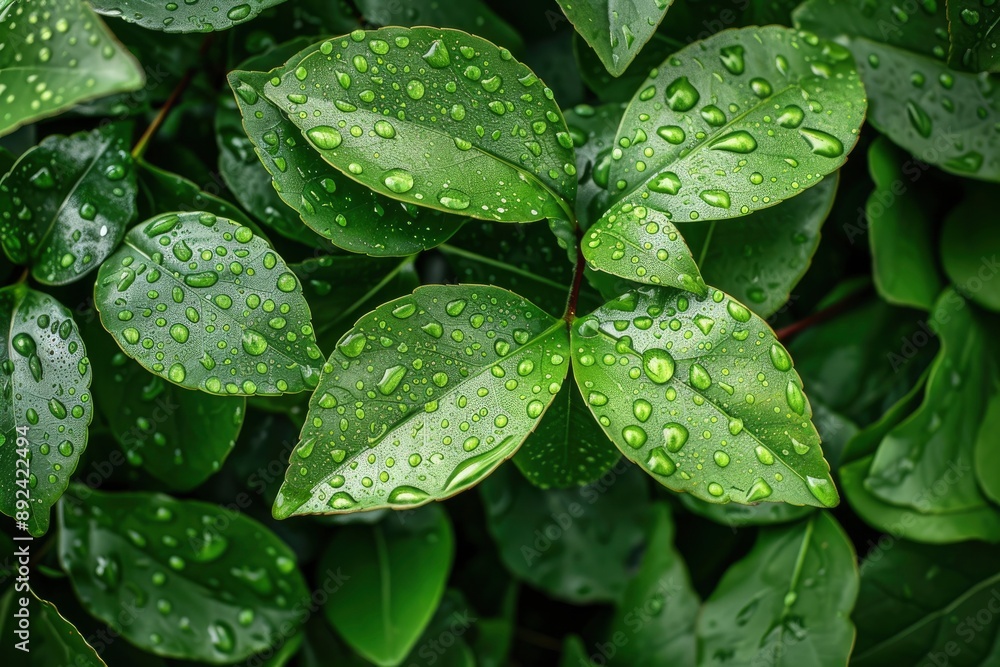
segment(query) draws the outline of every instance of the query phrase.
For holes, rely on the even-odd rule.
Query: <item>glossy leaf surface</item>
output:
[[[402,25],[409,26],[435,26],[458,29],[476,35],[515,52],[523,50],[524,45],[517,31],[480,0],[464,0],[460,3],[450,3],[439,0],[408,0],[404,3],[386,2],[382,0],[358,0],[357,5],[362,15],[372,23],[384,26]]]
[[[285,0],[214,0],[210,2],[168,2],[164,4],[161,0],[94,0],[92,3],[97,11],[105,15],[115,16],[149,29],[180,33],[225,30],[256,17],[262,10],[280,4]]]
[[[939,241],[940,255],[944,270],[959,293],[979,306],[994,311],[1000,311],[1000,289],[992,282],[999,268],[996,257],[1000,251],[1000,234],[994,225],[984,224],[984,220],[988,218],[995,197],[1000,191],[1000,186],[970,187],[965,197],[945,218]]]
[[[657,0],[639,4],[630,0],[557,0],[561,8],[579,33],[596,52],[608,72],[615,76],[621,75],[653,35],[673,0]]]
[[[948,0],[947,4],[948,26],[950,38],[949,63],[954,67],[974,72],[1000,72],[1000,53],[995,32],[1000,19],[1000,7],[990,0]]]
[[[22,638],[14,633],[20,621],[13,615],[22,609],[26,609],[30,623],[29,642],[25,645],[30,648],[30,660],[49,665],[73,665],[77,667],[107,667],[105,663],[72,623],[62,616],[53,603],[38,598],[34,592],[16,591],[11,585],[0,598],[0,613],[3,619],[0,630],[4,643],[0,650],[0,656],[8,664],[14,665],[25,659],[25,653],[18,645]],[[27,600],[27,606],[20,605],[20,600]]]

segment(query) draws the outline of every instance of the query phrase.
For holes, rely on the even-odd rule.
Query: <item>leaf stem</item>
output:
[[[576,239],[576,260],[573,275],[573,279],[568,297],[567,303],[563,318],[568,324],[572,324],[576,314],[579,295],[582,285],[586,264],[582,250],[583,233],[575,216],[572,221]]]
[[[717,221],[712,219],[705,240],[703,244],[697,264],[698,264],[699,269],[704,262],[715,230]]]
[[[187,69],[151,123],[147,128],[134,147],[131,153],[133,159],[138,160],[144,155],[150,141],[162,125],[170,111],[186,90],[195,76],[202,68],[201,63],[208,51],[214,39],[214,33],[209,33],[202,42],[199,49],[198,62]]]
[[[776,331],[776,336],[779,340],[784,341],[813,326],[824,323],[835,318],[867,298],[868,290],[860,290],[833,304],[802,319]]]

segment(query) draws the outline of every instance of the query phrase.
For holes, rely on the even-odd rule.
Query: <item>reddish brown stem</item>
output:
[[[828,307],[814,313],[800,320],[780,329],[776,330],[776,335],[779,340],[786,341],[810,327],[829,321],[856,305],[868,296],[868,290],[861,290]]]
[[[576,248],[577,255],[574,270],[572,286],[570,291],[564,316],[565,321],[571,324],[575,317],[579,295],[581,289],[585,271],[585,261],[582,250],[582,231],[577,225],[576,230],[577,239]]]

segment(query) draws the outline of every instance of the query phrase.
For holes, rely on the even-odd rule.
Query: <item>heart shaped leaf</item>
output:
[[[104,327],[114,336],[122,350],[148,370],[180,386],[216,394],[242,395],[296,393],[316,386],[322,355],[315,342],[310,311],[297,278],[265,240],[254,234],[250,228],[210,213],[168,213],[134,227],[126,236],[123,246],[100,266],[94,298]]]
[[[148,29],[174,33],[207,32],[225,30],[256,17],[263,10],[281,3],[285,0],[214,0],[210,3],[185,0],[181,2],[163,2],[159,0],[93,0],[92,4],[99,13],[118,17]]]
[[[87,133],[80,133],[67,137],[52,135],[24,154],[0,182],[0,236],[4,250],[13,263],[32,265],[32,275],[43,284],[57,285],[73,282],[97,267],[119,245],[127,226],[135,219],[137,193],[136,176],[128,149],[131,132],[131,124],[112,123]]]
[[[602,427],[623,453],[665,486],[716,503],[786,502],[798,505],[835,506],[839,500],[820,447],[820,439],[811,420],[812,412],[788,353],[765,322],[740,303],[714,288],[701,300],[675,290],[646,287],[619,297],[589,316],[577,320],[571,329],[575,380]]]
[[[653,35],[674,0],[659,0],[637,3],[631,0],[556,0],[577,31],[596,52],[608,72],[617,77],[621,75]]]
[[[270,531],[256,521],[218,505],[194,501],[180,501],[157,493],[100,493],[83,486],[75,486],[60,505],[59,559],[78,597],[89,612],[144,651],[162,656],[219,664],[239,662],[292,636],[304,620],[303,609],[310,601],[305,582],[296,565],[295,553]],[[124,614],[123,610],[138,606],[137,599],[148,605],[140,613]]]
[[[519,223],[549,217],[567,217],[576,193],[576,171],[572,142],[552,93],[526,66],[513,59],[509,51],[458,30],[396,27],[370,31],[356,31],[345,37],[320,43],[310,53],[300,54],[257,84],[263,96],[282,111],[326,161],[360,183],[384,195],[413,204],[484,219]],[[247,90],[234,82],[234,88],[252,99],[258,95],[253,84]]]
[[[52,297],[19,284],[0,290],[0,325],[5,343],[0,353],[0,444],[0,468],[9,472],[0,488],[0,511],[26,523],[32,535],[43,535],[49,527],[49,511],[66,489],[87,444],[88,428],[93,415],[90,387],[92,374],[85,347],[70,312]]]
[[[365,316],[345,335],[327,361],[273,511],[276,518],[309,513],[326,513],[418,505],[451,496],[477,483],[518,450],[558,392],[569,368],[567,325],[513,293],[493,286],[421,286],[412,295],[384,304]]]
[[[62,112],[81,102],[107,95],[140,89],[144,82],[143,71],[127,50],[122,47],[87,3],[80,0],[17,0],[0,4],[0,43],[8,47],[0,51],[0,90],[3,96],[3,108],[0,112],[0,137],[25,124]]]

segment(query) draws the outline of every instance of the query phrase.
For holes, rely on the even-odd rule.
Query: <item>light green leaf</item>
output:
[[[7,665],[23,664],[26,655],[30,656],[27,664],[62,665],[72,665],[76,667],[108,667],[105,663],[72,623],[67,620],[52,603],[41,599],[32,591],[26,594],[20,587],[17,592],[11,585],[0,598],[0,634],[4,641],[0,649],[0,656]],[[22,609],[27,609],[29,625],[26,644],[31,653],[23,652],[17,644],[23,639],[13,633],[18,628],[19,620],[14,614]],[[21,606],[19,600],[27,598],[26,608]]]
[[[122,247],[100,267],[94,297],[104,327],[114,336],[122,350],[148,370],[180,386],[220,394],[240,395],[296,393],[316,386],[322,354],[315,343],[310,311],[297,278],[265,240],[255,235],[250,228],[210,213],[169,213],[146,221],[130,230]]]
[[[990,0],[946,0],[949,38],[950,39],[949,62],[952,66],[974,72],[1000,72],[1000,52],[995,31],[1000,20],[1000,7]]]
[[[566,384],[554,400],[547,417],[527,439],[514,458],[514,462],[528,480],[540,488],[569,488],[594,482],[614,466],[621,454],[601,431],[576,388]]]
[[[3,107],[0,111],[0,137],[23,125],[62,112],[81,102],[115,93],[136,90],[143,86],[144,75],[137,62],[117,41],[86,3],[79,0],[18,0],[0,9],[0,43],[8,47],[0,52],[0,88],[3,92]],[[42,35],[49,35],[49,39],[38,39]]]
[[[857,643],[850,662],[858,667],[881,667],[887,664],[931,664],[948,660],[949,664],[990,665],[1000,660],[1000,649],[997,645],[998,627],[995,623],[980,624],[974,619],[985,610],[995,607],[996,588],[1000,578],[995,565],[1000,559],[1000,549],[974,543],[945,547],[928,547],[895,540],[889,548],[876,547],[862,565],[860,589],[854,617],[858,630]],[[959,662],[952,662],[948,657],[957,658],[953,646],[961,647]],[[952,653],[946,653],[947,645],[952,645]]]
[[[357,0],[358,7],[362,15],[371,23],[382,26],[434,26],[458,29],[476,35],[515,52],[523,50],[524,44],[518,32],[480,0],[464,0],[450,3],[439,0],[408,0],[404,3],[381,0]]]
[[[509,467],[501,469],[480,487],[486,511],[487,526],[504,565],[516,578],[529,583],[554,598],[574,604],[620,601],[634,573],[636,555],[644,547],[650,511],[648,487],[643,475],[623,462],[594,483],[580,488],[541,490],[531,484]]]
[[[171,490],[187,491],[198,486],[219,470],[233,447],[242,427],[246,409],[246,399],[242,397],[214,396],[187,390],[150,373],[120,350],[110,335],[95,323],[87,332],[86,341],[97,366],[93,388],[95,399],[114,437],[133,466],[141,467]]]
[[[309,593],[296,565],[295,553],[264,526],[246,516],[209,503],[176,500],[162,494],[98,492],[76,485],[60,505],[59,559],[78,597],[90,613],[135,645],[155,655],[219,664],[241,661],[295,632],[304,619],[302,611],[309,602]],[[122,614],[139,599],[146,602],[142,613]]]
[[[552,94],[529,69],[505,51],[484,40],[456,30],[424,28],[385,28],[374,31],[355,31],[349,36],[321,43],[312,52],[295,57],[261,86],[263,96],[281,109],[327,162],[362,184],[382,194],[409,203],[484,219],[522,223],[547,217],[566,217],[576,194],[576,172],[572,143]],[[234,83],[237,93],[256,93]]]
[[[875,285],[881,297],[892,304],[930,310],[944,286],[937,268],[932,227],[934,222],[932,202],[913,187],[915,178],[911,164],[906,164],[907,174],[903,170],[907,158],[884,137],[880,137],[869,147],[868,158],[869,169],[876,186],[866,205],[866,211]]]
[[[634,578],[629,581],[622,599],[617,606],[606,635],[614,641],[618,635],[627,639],[609,660],[607,664],[623,667],[660,667],[666,665],[690,665],[694,663],[696,648],[695,625],[699,612],[700,598],[693,588],[684,561],[674,546],[674,525],[668,505],[657,503],[652,509],[652,527],[640,569]]]
[[[165,4],[160,0],[91,0],[98,13],[119,17],[129,22],[138,24],[145,28],[174,33],[205,32],[225,30],[256,17],[261,11],[279,4],[285,0],[215,0],[211,3],[201,2],[169,2]]]
[[[363,657],[381,666],[394,666],[402,663],[432,618],[444,591],[454,556],[454,538],[450,521],[441,506],[431,506],[411,512],[389,514],[378,524],[342,526],[333,536],[320,562],[320,572],[346,575],[340,587],[323,607],[326,618],[344,640]]]
[[[1000,181],[1000,134],[994,130],[1000,119],[1000,88],[988,76],[957,72],[940,62],[866,39],[855,39],[850,43],[871,101],[869,120],[873,126],[918,159],[960,176],[990,181]]]
[[[514,453],[534,428],[557,393],[569,369],[566,323],[551,317],[526,300],[501,288],[473,285],[420,287],[412,295],[384,304],[365,316],[344,336],[325,364],[320,382],[310,401],[310,411],[273,510],[276,519],[299,514],[326,513],[418,505],[454,495],[480,481]]]
[[[791,292],[809,268],[820,241],[820,229],[830,213],[837,191],[839,176],[834,174],[795,198],[747,216],[708,225],[696,223],[681,224],[679,228],[688,245],[699,258],[698,265],[705,280],[737,298],[762,318],[768,318],[788,302]]]
[[[750,554],[729,569],[703,607],[698,622],[698,666],[767,664],[776,666],[819,667],[847,664],[855,636],[855,628],[849,617],[858,595],[859,579],[854,548],[848,536],[829,512],[817,512],[804,522],[788,527],[762,530]]]
[[[230,86],[237,92],[236,101],[243,116],[243,125],[259,159],[273,179],[272,186],[281,200],[297,212],[307,226],[336,246],[359,254],[402,256],[433,247],[446,240],[460,228],[463,219],[420,208],[412,204],[401,203],[373,192],[365,185],[352,180],[330,165],[302,137],[295,125],[283,114],[281,106],[271,103],[264,95],[265,88],[271,85],[267,73],[238,71],[230,74]]]
[[[1000,394],[994,393],[987,404],[975,442],[974,457],[976,474],[981,490],[985,496],[995,503],[1000,503],[1000,447],[996,447],[996,436],[1000,431]]]
[[[128,149],[132,124],[107,124],[89,133],[79,133],[68,137],[51,135],[21,156],[10,172],[0,180],[0,233],[4,250],[12,262],[32,265],[32,275],[43,284],[57,285],[73,282],[97,267],[118,245],[136,214],[136,176]]]
[[[995,225],[983,222],[990,219],[1000,187],[995,186],[979,187],[973,185],[967,189],[965,197],[945,218],[939,243],[943,268],[958,292],[978,305],[993,311],[1000,311],[1000,290],[992,282],[1000,271],[1000,263],[997,258],[1000,253],[1000,232]]]
[[[673,0],[657,0],[639,4],[629,0],[556,0],[577,31],[596,52],[608,72],[617,77],[621,75],[650,39],[663,19]]]
[[[0,397],[0,443],[0,469],[8,471],[0,484],[0,512],[26,522],[31,535],[43,535],[49,527],[49,511],[66,489],[87,444],[88,428],[93,416],[90,388],[92,373],[86,350],[70,311],[51,296],[17,284],[0,290],[0,321],[5,343],[0,353]]]
[[[811,419],[812,411],[789,355],[766,323],[737,301],[712,287],[704,299],[696,299],[676,290],[646,287],[627,293],[573,324],[571,341],[576,381],[605,432],[625,455],[666,487],[712,502],[756,503],[761,501],[832,507],[840,502]]]

